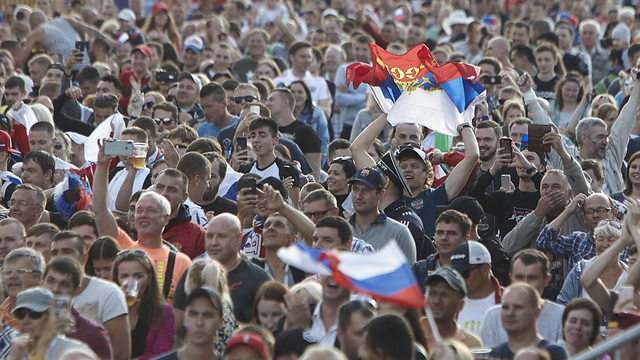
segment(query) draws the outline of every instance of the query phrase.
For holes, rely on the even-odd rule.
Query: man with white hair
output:
[[[610,70],[609,57],[609,51],[601,47],[599,40],[601,36],[601,27],[599,23],[593,19],[589,19],[580,23],[579,32],[581,43],[577,48],[581,53],[585,53],[589,55],[591,59],[592,69],[592,84],[598,84],[601,80],[607,76]]]
[[[169,275],[172,279],[168,293],[163,289],[164,294],[169,304],[173,304],[173,298],[180,275],[190,266],[191,261],[185,254],[172,252],[168,246],[163,244],[162,234],[169,221],[171,213],[171,206],[168,200],[162,195],[152,192],[144,192],[136,204],[135,224],[138,235],[138,241],[133,241],[128,234],[118,227],[115,218],[107,206],[108,197],[107,182],[109,162],[115,157],[104,155],[104,144],[102,143],[99,151],[94,181],[93,208],[96,215],[96,222],[100,236],[110,236],[117,240],[123,249],[140,249],[146,252],[154,264],[159,283],[164,284],[164,277]]]

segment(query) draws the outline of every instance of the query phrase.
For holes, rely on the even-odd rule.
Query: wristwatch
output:
[[[473,132],[473,127],[467,123],[465,123],[465,125],[464,123],[460,129],[460,136],[462,132],[465,128],[470,128]]]
[[[535,166],[531,165],[531,167],[530,168],[526,170],[526,174],[530,174],[538,170],[537,169]]]

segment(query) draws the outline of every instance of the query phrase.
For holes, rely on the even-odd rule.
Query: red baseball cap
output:
[[[0,130],[0,151],[8,151],[14,153],[20,153],[19,151],[12,148],[11,138],[9,134],[6,132],[2,130]]]
[[[242,345],[246,345],[250,347],[256,351],[260,356],[262,360],[268,360],[268,350],[266,342],[262,337],[257,334],[251,332],[243,331],[237,333],[229,339],[225,349],[225,354],[230,352],[236,347]]]
[[[149,47],[147,45],[141,44],[137,46],[132,50],[132,54],[135,51],[139,51],[151,59],[153,58],[153,54]]]
[[[158,1],[152,6],[151,11],[154,14],[158,13],[161,11],[167,11],[169,10],[167,5],[163,2],[162,1]]]

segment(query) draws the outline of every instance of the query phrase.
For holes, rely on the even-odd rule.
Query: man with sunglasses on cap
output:
[[[458,314],[457,321],[464,329],[478,335],[479,331],[485,312],[496,304],[500,303],[503,290],[498,281],[491,273],[491,255],[485,246],[478,242],[474,241],[467,241],[457,246],[451,258],[451,268],[460,273],[464,279],[467,291],[464,301],[464,306]]]
[[[461,342],[469,348],[476,348],[482,346],[482,342],[479,337],[461,327],[456,321],[456,317],[465,305],[465,298],[467,294],[467,289],[463,277],[455,270],[449,267],[442,267],[428,277],[426,283],[425,301],[432,312],[436,323],[437,329],[443,340],[453,339]],[[424,322],[427,327],[427,340],[430,346],[436,342],[428,322]]]
[[[612,220],[612,225],[621,228],[620,223],[616,221],[617,210],[614,205],[613,200],[607,195],[600,193],[594,193],[588,196],[580,194],[573,198],[564,211],[544,228],[536,241],[537,247],[544,251],[567,260],[570,269],[581,260],[587,260],[596,256],[596,248],[594,235],[594,231],[601,221],[606,220]],[[565,222],[573,215],[581,212],[588,232],[575,231],[567,236],[560,235],[560,230]]]
[[[12,312],[17,319],[22,333],[12,340],[10,353],[7,359],[15,360],[27,358],[34,359],[59,359],[66,350],[72,348],[91,349],[84,343],[64,337],[60,330],[64,324],[71,325],[68,318],[59,317],[51,307],[53,300],[53,295],[49,290],[38,287],[23,291],[17,295],[16,307]]]

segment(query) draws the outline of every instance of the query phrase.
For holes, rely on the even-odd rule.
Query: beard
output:
[[[216,188],[206,190],[202,197],[202,201],[205,202],[211,201],[215,199],[219,190],[219,185],[215,187]]]
[[[494,149],[485,155],[481,155],[480,158],[481,161],[488,161],[492,159],[496,154],[497,150],[497,149],[498,148]]]

